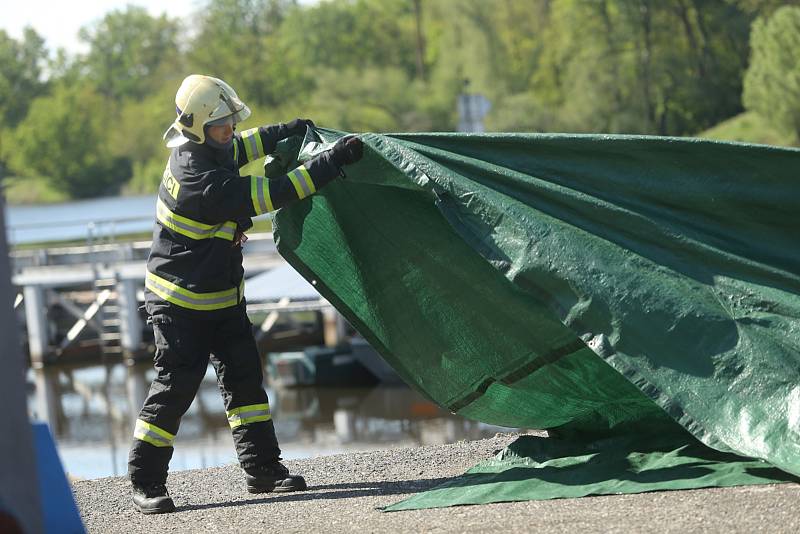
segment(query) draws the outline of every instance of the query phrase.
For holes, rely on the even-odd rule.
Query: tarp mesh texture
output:
[[[363,134],[365,158],[346,169],[346,176],[314,196],[276,213],[275,232],[279,252],[355,326],[409,384],[440,405],[471,419],[516,428],[549,429],[561,439],[524,437],[493,460],[481,464],[430,499],[423,494],[389,509],[780,481],[800,472],[800,150],[686,139],[633,136],[444,133],[440,134]],[[281,145],[267,167],[268,174],[279,172],[329,146],[342,132],[320,129]]]

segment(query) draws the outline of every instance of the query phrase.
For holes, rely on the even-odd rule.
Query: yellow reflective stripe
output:
[[[205,311],[225,308],[237,305],[243,294],[243,280],[239,287],[221,291],[206,293],[198,293],[185,289],[151,272],[147,272],[145,284],[148,289],[163,299],[176,305],[190,309]]]
[[[233,241],[237,225],[234,221],[228,221],[224,223],[216,225],[211,225],[199,222],[177,214],[169,209],[165,203],[158,197],[157,206],[157,218],[162,225],[176,232],[196,240],[215,237],[231,241]]]
[[[265,212],[261,207],[259,200],[258,193],[259,185],[259,181],[257,176],[251,176],[251,201],[253,205],[255,215],[259,215]]]
[[[244,406],[233,409],[226,412],[230,427],[234,428],[240,425],[249,423],[267,421],[271,419],[269,404],[263,403]]]
[[[310,194],[306,190],[305,182],[304,181],[297,171],[296,169],[288,173],[288,177],[294,186],[296,192],[299,199],[302,199],[306,197]]]
[[[275,210],[272,202],[269,190],[269,181],[266,177],[260,176],[251,176],[251,199],[256,215],[270,212]]]
[[[146,281],[146,287],[166,300],[182,306],[194,309],[218,309],[238,304],[241,294],[236,287],[226,290],[207,293],[199,293],[188,290],[177,285],[151,272],[147,272]]]
[[[257,153],[256,158],[262,157],[266,155],[263,146],[262,137],[261,139],[260,133],[258,129],[256,129],[256,133],[252,136],[255,138],[257,147]]]
[[[235,139],[233,145],[233,158],[236,163],[237,161],[237,166],[238,164],[238,140]]]
[[[157,447],[172,447],[176,436],[152,424],[139,419],[137,420],[134,432],[134,438],[145,441]]]
[[[301,166],[291,171],[290,175],[294,176],[303,189],[304,195],[299,198],[303,198],[316,192],[316,188],[308,170],[303,166]]]
[[[247,160],[251,162],[265,155],[262,142],[260,135],[259,128],[252,128],[242,132],[242,139],[245,147],[245,151],[247,156]]]
[[[209,237],[219,237],[228,240],[233,240],[237,225],[236,221],[228,221],[224,223],[213,225],[202,223],[180,215],[170,210],[160,199],[158,199],[166,213],[177,222],[193,228],[194,232]]]

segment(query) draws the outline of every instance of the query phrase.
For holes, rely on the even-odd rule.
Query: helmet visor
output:
[[[220,99],[219,104],[211,113],[208,121],[204,124],[209,125],[213,125],[222,119],[222,124],[227,124],[228,117],[231,117],[234,124],[244,121],[251,113],[249,108],[233,93],[231,94],[222,87],[220,87],[221,90],[219,95]]]
[[[234,125],[244,121],[251,115],[251,111],[247,106],[240,102],[241,106],[236,109],[232,110],[228,108],[223,104],[212,113],[210,120],[206,121],[204,125],[219,125],[232,124]]]
[[[236,120],[236,114],[232,114],[225,117],[214,120],[209,121],[205,124],[208,126],[223,126],[228,125],[235,126],[237,121]]]

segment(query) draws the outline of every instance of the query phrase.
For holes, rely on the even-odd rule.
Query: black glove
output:
[[[232,248],[238,246],[242,246],[247,242],[248,238],[245,233],[241,229],[237,229],[235,232],[234,238],[231,245]]]
[[[286,124],[287,130],[293,135],[304,135],[307,127],[315,128],[315,125],[312,120],[308,119],[303,119],[297,118]]]
[[[330,156],[333,163],[340,167],[346,165],[354,163],[361,159],[363,155],[363,143],[356,135],[349,135],[339,139],[330,150]]]

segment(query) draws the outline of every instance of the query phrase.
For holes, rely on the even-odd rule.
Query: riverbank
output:
[[[145,516],[132,509],[128,482],[122,477],[73,482],[73,487],[86,528],[93,533],[167,532],[174,533],[218,532],[222,533],[279,532],[450,532],[483,531],[528,532],[535,530],[550,532],[607,532],[611,531],[686,532],[702,531],[723,532],[800,532],[800,513],[796,506],[800,493],[800,484],[753,486],[525,502],[389,513],[380,512],[380,508],[435,486],[449,478],[458,475],[512,442],[518,434],[498,434],[495,438],[450,444],[337,455],[285,462],[293,472],[304,474],[311,488],[303,493],[253,495],[246,493],[240,468],[229,466],[171,473],[168,485],[178,510],[173,514]]]

